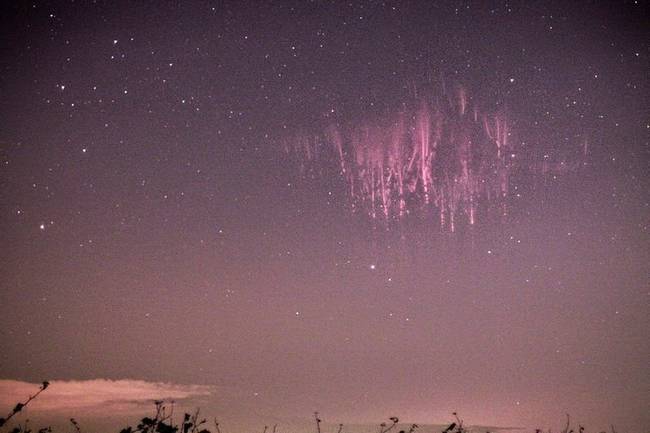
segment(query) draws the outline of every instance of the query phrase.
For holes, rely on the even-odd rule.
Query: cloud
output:
[[[150,408],[154,400],[173,400],[181,403],[210,395],[214,392],[214,387],[202,385],[187,385],[124,379],[124,380],[95,379],[76,381],[50,381],[50,386],[35,400],[29,404],[28,408],[34,411],[61,412],[68,414],[79,411],[86,413],[98,413],[140,411],[144,407]],[[9,410],[18,402],[24,402],[28,397],[38,391],[40,384],[11,380],[0,380],[0,408]]]

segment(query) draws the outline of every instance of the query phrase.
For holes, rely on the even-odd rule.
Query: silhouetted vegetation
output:
[[[44,390],[48,388],[50,382],[44,381],[38,391],[34,395],[30,395],[25,402],[18,402],[10,413],[4,418],[0,418],[0,429],[10,420],[17,414],[23,410],[28,404],[41,394]],[[39,432],[43,431],[44,432],[49,430],[40,429]],[[12,433],[17,429],[13,428]],[[21,431],[20,429],[17,431]]]
[[[208,426],[207,419],[201,417],[199,408],[192,414],[185,412],[180,423],[175,423],[173,419],[174,411],[174,402],[167,405],[162,401],[154,401],[155,409],[153,416],[142,418],[136,426],[128,426],[120,430],[120,433],[214,433],[206,427]],[[44,381],[36,393],[30,396],[23,402],[18,402],[10,413],[5,417],[0,419],[0,433],[54,433],[50,426],[41,428],[35,431],[29,427],[29,419],[22,424],[19,423],[10,430],[4,430],[10,420],[23,410],[26,406],[48,388],[50,382]],[[454,421],[440,433],[470,433],[457,413],[453,411]],[[399,418],[393,416],[388,419],[390,423],[380,422],[378,433],[389,433],[399,424]],[[315,433],[322,433],[321,426],[322,421],[318,412],[314,412],[315,428]],[[571,427],[570,417],[567,413],[567,419],[565,427],[560,433],[576,433]],[[396,433],[414,433],[419,428],[419,424],[411,424],[408,430],[400,430]],[[68,419],[77,433],[83,433],[80,424],[73,418]],[[215,433],[222,433],[219,422],[214,417],[213,422]],[[338,424],[337,433],[343,433],[344,424]],[[577,433],[585,433],[584,427],[579,424]],[[272,433],[277,433],[277,424],[272,427]],[[612,424],[610,433],[617,433]],[[267,433],[268,426],[264,426],[263,433]],[[536,429],[534,433],[543,433],[541,429]]]

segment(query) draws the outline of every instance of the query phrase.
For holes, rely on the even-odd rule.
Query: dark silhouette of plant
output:
[[[26,419],[24,424],[23,425],[19,424],[11,430],[10,429],[9,433],[32,433],[32,431],[30,427],[29,426],[29,419]],[[39,429],[37,433],[52,433],[52,430],[50,426]]]
[[[206,419],[199,418],[200,410],[196,409],[193,414],[185,413],[180,424],[175,424],[173,420],[174,402],[170,401],[170,406],[166,406],[163,401],[155,401],[155,412],[153,417],[143,417],[136,427],[128,426],[122,429],[119,433],[212,433],[205,427]],[[26,401],[17,403],[11,412],[4,418],[0,418],[0,430],[15,416],[22,411],[49,386],[49,382],[44,381],[35,395],[30,395]],[[455,419],[442,433],[470,433],[464,426],[463,421],[456,412],[452,412]],[[378,433],[390,433],[400,421],[397,417],[389,417],[390,424],[382,422]],[[33,433],[29,425],[28,418],[23,425],[19,424],[10,430],[5,433]],[[570,415],[567,414],[566,426],[559,433],[575,433],[570,424]],[[321,420],[318,412],[314,412],[314,418],[316,426],[316,433],[321,433]],[[408,430],[401,430],[397,433],[414,433],[420,427],[416,424],[411,424]],[[77,433],[82,433],[81,428],[75,418],[68,418]],[[39,429],[36,433],[53,433],[52,427],[46,427]],[[222,433],[218,420],[214,418],[215,433]],[[340,423],[336,433],[342,433],[344,424]],[[585,433],[584,426],[578,425],[578,433]],[[272,428],[272,433],[277,433],[277,423]],[[267,433],[270,429],[265,425],[262,433]],[[611,433],[617,433],[613,425],[611,425]],[[542,433],[542,429],[536,429],[534,433]],[[599,433],[607,433],[603,431]]]
[[[43,381],[38,391],[34,395],[30,395],[28,399],[24,403],[18,402],[11,412],[4,418],[0,418],[0,428],[4,426],[11,418],[23,410],[29,403],[40,395],[44,390],[48,388],[50,382],[46,381]]]
[[[81,430],[78,423],[74,418],[70,418],[70,422],[74,427],[77,433],[81,433]]]
[[[442,432],[445,433],[450,432],[454,430],[456,426],[456,423],[452,423]]]
[[[387,427],[387,424],[383,422],[380,424],[380,428],[379,433],[386,433],[388,432],[395,427],[395,426],[399,421],[400,420],[396,417],[390,417],[389,419],[392,423],[391,425]]]
[[[318,413],[319,412],[314,412],[314,416],[316,424],[316,429],[317,433],[321,433],[320,427],[320,423],[323,421],[319,418]]]
[[[456,423],[454,422],[452,422],[447,428],[442,431],[442,433],[445,433],[453,431],[456,427]]]
[[[451,423],[444,431],[443,429],[443,433],[467,433],[467,431],[464,427],[463,424],[463,420],[459,418],[459,417],[456,411],[451,414],[455,417],[456,421]]]
[[[171,421],[173,410],[167,415],[166,407],[162,401],[155,401],[156,412],[153,418],[145,416],[135,428],[129,426],[121,430],[121,433],[212,433],[202,426],[208,421],[205,419],[199,419],[199,409],[196,410],[194,414],[185,413],[181,425],[176,425]],[[218,429],[218,423],[215,418],[215,424]]]
[[[409,427],[408,433],[414,433],[415,431],[419,426],[420,425],[415,424],[411,424],[410,429]],[[399,430],[401,431],[398,433],[407,433],[403,430]]]

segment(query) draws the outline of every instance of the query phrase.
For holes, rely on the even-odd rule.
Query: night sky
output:
[[[649,208],[649,66],[648,2],[207,2],[58,2],[3,3],[0,26],[0,380],[7,396],[23,382],[113,383],[169,387],[198,396],[205,413],[258,426],[308,418],[317,409],[328,422],[377,422],[393,415],[417,423],[444,423],[456,409],[470,424],[558,429],[567,412],[593,432],[610,428],[645,431],[650,423]],[[85,420],[84,392],[77,412],[66,415]],[[0,407],[9,409],[15,394]]]

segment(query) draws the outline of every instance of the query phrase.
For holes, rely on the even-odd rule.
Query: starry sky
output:
[[[650,112],[648,106],[648,2],[560,2],[366,1],[173,2],[33,1],[2,4],[0,54],[0,377],[6,385],[47,380],[137,385],[147,397],[156,393],[142,384],[175,384],[196,390],[207,413],[257,425],[309,418],[315,409],[331,422],[371,423],[394,415],[418,423],[443,423],[457,409],[470,424],[559,428],[567,412],[593,432],[613,424],[632,432],[647,429],[650,388],[648,194]],[[424,193],[426,173],[414,171],[403,215],[394,189],[391,210],[371,197],[392,167],[370,171],[353,155],[359,148],[393,164],[385,139],[404,118],[404,136],[412,140],[438,116],[441,142],[430,187],[437,191],[435,199]],[[508,153],[493,157],[497,119],[507,119]],[[462,168],[467,155],[456,148],[474,139],[489,150],[472,153],[471,176]],[[363,188],[352,191],[351,183],[369,179],[368,173],[382,173]],[[333,132],[342,130],[343,152],[337,157]],[[507,192],[492,173],[507,173]],[[452,231],[448,219],[455,208],[458,223]],[[469,224],[470,202],[477,219]]]

